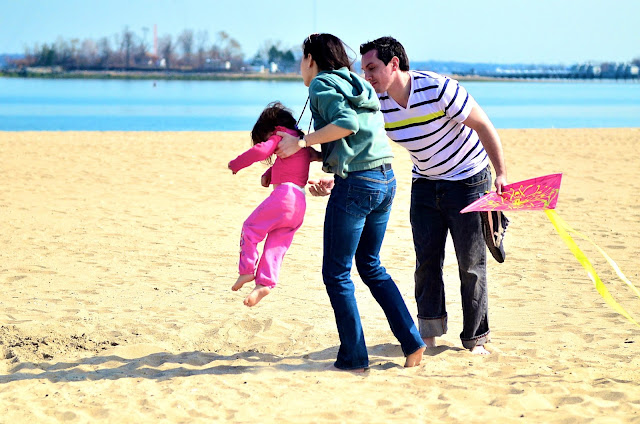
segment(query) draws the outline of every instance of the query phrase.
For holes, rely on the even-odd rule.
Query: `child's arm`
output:
[[[322,162],[323,158],[322,157],[322,153],[318,151],[311,147],[307,147],[308,150],[310,154],[310,159],[313,163],[313,161],[318,161]]]
[[[246,167],[247,167],[256,162],[264,160],[271,156],[274,152],[281,138],[280,136],[274,135],[266,141],[255,145],[250,149],[243,153],[233,160],[228,163],[228,168],[232,170],[233,174]]]
[[[272,167],[269,167],[262,176],[261,179],[261,185],[264,187],[269,187],[271,183],[272,173]]]

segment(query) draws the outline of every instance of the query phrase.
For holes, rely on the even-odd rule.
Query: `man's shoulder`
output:
[[[436,84],[434,83],[441,84],[450,78],[432,71],[414,70],[407,71],[411,77],[413,82],[417,84]]]

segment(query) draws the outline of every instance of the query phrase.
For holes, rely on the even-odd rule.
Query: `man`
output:
[[[447,333],[447,320],[443,276],[443,266],[447,233],[451,232],[459,268],[463,314],[463,329],[460,336],[463,346],[475,354],[489,354],[484,345],[490,338],[486,273],[486,248],[479,212],[461,214],[460,210],[489,191],[491,183],[490,160],[495,172],[495,188],[500,195],[506,182],[506,171],[500,139],[493,125],[482,109],[456,80],[431,72],[411,71],[404,47],[392,37],[383,37],[361,45],[362,66],[365,76],[379,95],[387,136],[409,150],[413,163],[413,176],[410,213],[416,257],[415,288],[420,333],[428,348],[436,346],[435,338]]]

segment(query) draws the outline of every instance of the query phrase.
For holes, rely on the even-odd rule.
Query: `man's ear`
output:
[[[399,70],[399,60],[397,56],[393,56],[393,57],[390,62],[392,63],[392,70],[395,71]]]

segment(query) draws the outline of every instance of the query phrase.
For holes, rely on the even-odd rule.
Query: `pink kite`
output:
[[[557,203],[562,174],[553,174],[531,179],[503,186],[503,192],[500,196],[496,192],[492,192],[472,203],[461,211],[461,213],[476,211],[530,210],[541,210],[554,209]]]
[[[612,296],[596,272],[593,266],[584,253],[577,245],[570,235],[572,233],[579,236],[593,245],[603,256],[622,280],[640,297],[640,292],[624,275],[612,259],[596,244],[590,239],[572,228],[558,216],[555,210],[559,192],[562,174],[553,174],[503,186],[503,192],[500,196],[495,192],[488,193],[465,208],[460,213],[476,211],[481,212],[487,245],[490,251],[499,262],[503,262],[505,257],[502,240],[506,226],[499,223],[509,223],[500,211],[531,210],[543,210],[565,243],[586,271],[606,303],[634,324],[640,328],[640,325]]]

